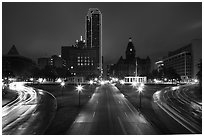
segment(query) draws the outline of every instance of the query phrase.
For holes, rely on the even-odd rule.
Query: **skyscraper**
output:
[[[96,8],[90,8],[86,17],[86,37],[87,47],[93,48],[94,47],[101,47],[102,37],[102,15],[100,11]]]
[[[100,70],[102,74],[102,15],[98,8],[90,8],[86,17],[86,44],[87,48],[93,48],[97,50],[97,55],[98,55],[97,59],[98,67]]]

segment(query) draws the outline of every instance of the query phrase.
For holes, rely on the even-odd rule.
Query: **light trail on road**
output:
[[[2,108],[2,133],[9,133],[9,129],[10,129],[15,126],[20,124],[22,120],[26,118],[28,114],[34,112],[37,106],[36,102],[37,98],[37,93],[31,88],[23,86],[26,83],[22,82],[14,82],[9,85],[10,89],[18,92],[18,98],[6,105]]]
[[[181,90],[184,90],[180,87],[175,87],[177,88],[166,88],[161,91],[157,91],[153,96],[154,103],[155,103],[163,110],[179,123],[187,129],[192,133],[202,133],[202,126],[200,125],[202,120],[198,120],[193,117],[192,116],[191,111],[189,111],[191,103],[190,101],[180,94]]]
[[[8,104],[5,105],[2,109],[2,134],[5,135],[13,135],[30,134],[28,135],[36,134],[40,134],[44,132],[48,125],[49,121],[53,115],[47,116],[47,113],[51,113],[51,115],[56,108],[55,99],[51,94],[47,93],[44,91],[38,90],[31,87],[25,86],[25,82],[15,82],[10,84],[10,89],[15,91],[18,93],[18,97],[14,100]],[[39,103],[43,101],[46,103]],[[48,103],[49,107],[46,106]],[[42,119],[43,117],[43,121],[41,120],[38,119]],[[47,109],[49,111],[44,111]]]

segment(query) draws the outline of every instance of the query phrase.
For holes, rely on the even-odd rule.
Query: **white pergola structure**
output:
[[[135,76],[137,77],[133,77],[129,76],[131,77],[125,77],[124,82],[126,84],[132,84],[133,82],[140,83],[146,83],[147,81],[147,77],[139,77]]]

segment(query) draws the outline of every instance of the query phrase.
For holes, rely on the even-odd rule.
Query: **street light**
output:
[[[83,86],[81,85],[77,85],[76,90],[78,91],[79,97],[79,108],[80,106],[80,93],[82,92],[83,88]]]
[[[91,87],[91,93],[92,91],[92,86],[94,82],[93,80],[90,80],[89,83]]]
[[[125,84],[125,81],[124,80],[120,80],[120,84],[123,85]]]
[[[89,83],[91,85],[93,85],[94,81],[93,83],[93,80],[90,80]]]
[[[143,91],[144,87],[144,85],[145,84],[141,83],[137,90],[138,90],[140,98],[140,103],[139,108],[141,108],[141,95]]]
[[[65,86],[65,82],[64,81],[60,83],[61,87],[61,92],[63,96],[63,89]]]
[[[137,82],[133,81],[135,82],[132,82],[132,84],[133,88],[137,87],[138,83],[137,85]]]

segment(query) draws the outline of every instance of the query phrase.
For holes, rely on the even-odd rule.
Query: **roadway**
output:
[[[153,97],[154,97],[154,102],[162,109],[168,114],[175,120],[188,130],[189,132],[194,133],[202,133],[202,109],[201,110],[198,108],[202,108],[202,106],[203,105],[192,99],[186,94],[189,92],[189,88],[192,86],[176,86],[178,87],[166,88],[164,90],[156,92]]]
[[[20,135],[24,134],[28,135],[37,134],[43,134],[47,128],[49,124],[55,113],[56,105],[56,101],[54,97],[52,95],[47,92],[41,90],[33,89],[34,88],[24,86],[24,83],[13,83],[9,86],[12,90],[16,90],[18,93],[18,97],[14,100],[8,104],[5,105],[2,109],[2,134],[5,135]]]
[[[81,135],[129,135],[146,134],[148,135],[157,134],[156,130],[152,127],[152,126],[144,117],[140,112],[138,112],[124,96],[115,86],[108,84],[101,86],[97,88],[91,98],[87,104],[78,115],[77,117],[70,128],[68,129],[67,134],[76,135],[76,134]]]

